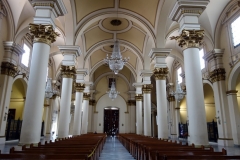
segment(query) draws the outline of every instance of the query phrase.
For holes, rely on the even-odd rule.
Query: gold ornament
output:
[[[90,94],[88,93],[84,93],[83,96],[83,100],[89,100],[90,98]]]
[[[85,87],[85,84],[83,83],[76,83],[75,88],[76,86],[76,92],[83,92]]]
[[[216,69],[211,72],[210,71],[210,76],[209,77],[211,82],[213,83],[219,81],[224,81],[225,79],[225,73],[226,73],[224,68],[220,68]]]
[[[135,105],[136,103],[136,101],[134,100],[128,100],[128,105]]]
[[[135,97],[136,101],[142,101],[143,97],[142,94],[137,94]]]
[[[66,66],[62,65],[61,68],[61,73],[63,78],[74,78],[75,77],[76,71],[75,66]]]
[[[175,97],[173,95],[169,95],[167,98],[169,102],[171,102],[175,101]]]
[[[89,105],[90,105],[94,106],[96,102],[95,100],[89,100]]]
[[[148,94],[152,93],[151,92],[152,87],[153,89],[153,85],[151,84],[144,84],[142,88],[143,92],[143,93]]]
[[[29,30],[32,35],[33,40],[34,44],[36,42],[45,43],[49,45],[52,45],[50,44],[56,41],[56,37],[61,35],[54,31],[54,30],[52,25],[48,25],[36,24],[30,23],[29,26]]]
[[[202,45],[203,44],[204,30],[186,30],[184,29],[181,34],[180,36],[175,36],[177,37],[173,36],[169,38],[172,40],[177,40],[177,41],[179,44],[179,46],[185,49],[186,48],[200,48]]]
[[[2,62],[1,69],[1,74],[7,75],[13,77],[17,74],[18,71],[17,66],[14,65],[14,64],[7,62]]]
[[[156,80],[166,80],[166,79],[168,72],[168,68],[156,68],[153,70],[154,74]]]

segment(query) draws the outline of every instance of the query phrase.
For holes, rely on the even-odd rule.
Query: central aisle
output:
[[[101,152],[99,160],[107,160],[105,159],[114,160],[134,160],[134,158],[132,156],[126,149],[119,141],[116,137],[112,138],[113,137],[107,137],[106,141],[103,148],[102,152]]]

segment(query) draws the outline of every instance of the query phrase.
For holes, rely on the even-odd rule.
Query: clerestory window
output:
[[[232,35],[234,49],[235,48],[237,47],[240,46],[240,29],[239,31],[240,25],[240,17],[239,17],[231,23],[231,29]]]
[[[30,49],[25,43],[23,47],[23,48],[25,52],[22,56],[21,63],[27,67],[29,66],[29,61],[30,53]]]

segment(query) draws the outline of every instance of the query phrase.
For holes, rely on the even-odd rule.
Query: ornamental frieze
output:
[[[153,85],[151,84],[144,84],[142,88],[143,93],[150,94],[153,87]]]
[[[172,40],[176,40],[178,43],[178,44],[180,47],[185,49],[186,48],[200,48],[202,46],[203,42],[204,34],[204,30],[186,30],[184,29],[180,35],[181,36],[175,36],[177,37],[173,36],[169,38]]]
[[[83,92],[85,87],[85,84],[83,83],[77,83],[75,84],[76,90],[76,92]]]
[[[29,30],[32,35],[33,42],[45,43],[49,45],[51,45],[51,43],[55,42],[57,37],[61,34],[58,34],[58,33],[54,31],[53,26],[48,24],[49,25],[36,24],[30,23],[29,26]]]
[[[156,68],[153,70],[154,74],[156,80],[166,80],[166,79],[168,72],[168,68]]]
[[[209,77],[211,82],[213,83],[219,81],[224,81],[225,79],[225,73],[226,73],[224,68],[219,68],[217,69],[216,69],[211,72],[210,73]]]
[[[75,66],[66,66],[62,65],[61,68],[61,74],[63,78],[75,78],[76,71]]]
[[[14,64],[7,62],[2,62],[1,67],[1,74],[7,75],[13,77],[17,74],[18,71],[17,66],[14,65]]]

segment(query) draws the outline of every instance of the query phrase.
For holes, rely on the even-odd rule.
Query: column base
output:
[[[234,146],[234,144],[233,139],[229,138],[219,138],[218,141],[218,145],[225,146]]]
[[[5,144],[6,140],[6,137],[5,136],[1,136],[0,139],[0,144]]]

